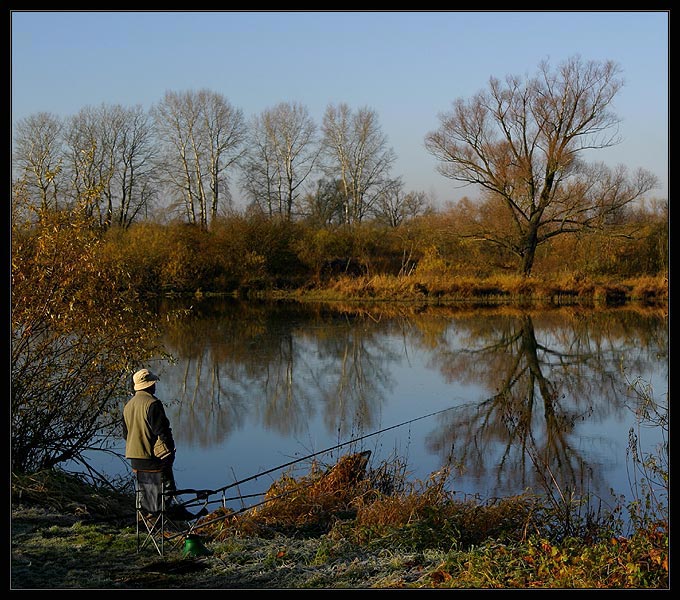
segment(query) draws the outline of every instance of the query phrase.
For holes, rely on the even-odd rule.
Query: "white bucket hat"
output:
[[[133,376],[134,390],[137,391],[145,389],[155,384],[155,382],[159,380],[159,377],[147,369],[145,368],[136,372]]]

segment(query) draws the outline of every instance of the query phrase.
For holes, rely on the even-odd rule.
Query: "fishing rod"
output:
[[[172,540],[176,538],[192,534],[195,531],[227,519],[236,517],[245,512],[273,501],[282,499],[305,488],[311,487],[315,482],[310,482],[305,484],[296,486],[295,488],[282,492],[275,496],[268,498],[249,506],[245,506],[235,511],[213,517],[205,521],[198,521],[194,523],[188,528],[167,536],[168,541]],[[252,494],[246,497],[260,496],[264,494]]]
[[[414,418],[392,426],[354,438],[350,440],[307,455],[243,479],[214,490],[199,490],[189,489],[177,490],[176,494],[189,493],[201,494],[205,497],[214,494],[223,492],[233,487],[295,464],[300,462],[362,440],[408,424],[443,413],[454,408],[453,406]]]

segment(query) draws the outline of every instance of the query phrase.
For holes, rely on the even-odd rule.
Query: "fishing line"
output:
[[[451,410],[456,407],[450,407],[417,417],[389,427],[354,438],[350,440],[313,453],[280,465],[217,489],[213,490],[200,490],[201,493],[208,495],[222,492],[233,487],[295,464],[300,462],[331,451],[390,430]],[[198,490],[178,490],[177,494],[186,493],[194,493]]]

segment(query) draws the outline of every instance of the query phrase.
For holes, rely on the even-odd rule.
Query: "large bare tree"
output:
[[[69,187],[67,191],[70,205],[79,204],[87,215],[96,218],[101,226],[106,221],[103,190],[109,187],[117,166],[114,159],[115,126],[111,128],[107,115],[108,109],[104,104],[98,107],[88,106],[83,108],[76,114],[70,117],[65,128],[66,152],[65,165],[69,178]]]
[[[394,182],[388,177],[391,167],[396,158],[394,151],[388,146],[388,141],[379,124],[377,113],[370,108],[360,108],[354,113],[346,103],[336,105],[329,105],[324,114],[322,128],[322,149],[326,162],[324,168],[327,177],[341,180],[345,199],[344,214],[346,223],[360,222],[369,212],[376,200]]]
[[[227,170],[241,158],[246,129],[242,111],[232,106],[224,96],[209,90],[203,89],[199,91],[166,92],[162,101],[151,109],[163,155],[161,163],[169,187],[183,204],[187,220],[204,228],[217,216],[222,201],[228,201],[230,197],[227,178]]]
[[[574,55],[553,70],[547,61],[540,62],[536,76],[530,77],[509,76],[503,81],[491,77],[488,90],[480,92],[469,99],[455,99],[451,111],[440,115],[440,127],[425,137],[426,149],[440,161],[438,169],[446,178],[482,187],[487,199],[503,207],[508,225],[497,234],[492,231],[480,234],[479,238],[510,250],[519,258],[521,273],[527,276],[531,274],[537,247],[555,236],[603,226],[624,207],[656,186],[656,176],[640,169],[630,176],[626,167],[621,166],[612,170],[602,164],[590,165],[582,160],[587,151],[609,147],[617,143],[619,118],[610,110],[611,103],[623,85],[619,67],[612,61],[585,61]]]
[[[243,170],[243,188],[253,201],[270,216],[278,215],[290,220],[294,207],[300,196],[303,185],[314,169],[319,153],[319,147],[316,137],[317,128],[306,107],[296,102],[286,103],[282,102],[254,117],[249,132],[249,140]]]

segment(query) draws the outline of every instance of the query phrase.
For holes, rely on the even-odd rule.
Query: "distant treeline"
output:
[[[249,120],[220,94],[207,90],[168,93],[149,111],[119,106],[87,107],[66,120],[43,112],[18,121],[14,129],[11,237],[11,471],[30,473],[83,457],[83,451],[106,443],[119,427],[118,399],[129,394],[129,373],[166,353],[152,302],[139,302],[144,297],[172,294],[230,294],[250,297],[436,302],[464,300],[502,302],[666,302],[668,297],[668,201],[647,196],[659,183],[651,172],[586,162],[583,154],[618,142],[619,120],[609,106],[622,85],[617,64],[573,58],[553,69],[544,61],[535,76],[490,78],[488,90],[455,102],[435,130],[425,135],[425,148],[438,160],[439,174],[480,193],[474,201],[467,198],[437,207],[425,193],[407,189],[391,172],[395,157],[372,109],[329,104],[318,126],[303,105],[284,101]],[[249,203],[240,211],[233,206],[230,187],[238,183]]]
[[[90,265],[82,274],[108,272],[117,287],[135,290],[139,294],[192,293],[216,293],[250,295],[278,291],[327,289],[343,281],[372,279],[374,285],[382,278],[393,278],[415,290],[451,289],[452,282],[476,282],[504,277],[506,282],[527,280],[519,271],[520,260],[512,252],[474,235],[483,222],[476,218],[470,226],[465,209],[459,205],[406,220],[396,228],[374,220],[349,225],[323,226],[309,222],[267,217],[259,212],[217,218],[207,230],[181,221],[166,223],[142,222],[126,227],[99,228],[94,220],[80,221],[69,211],[43,213],[38,221],[14,219],[14,240],[17,247],[42,247],[32,261],[26,251],[16,266],[25,265],[29,279],[42,269],[58,274],[60,267],[52,263],[38,264],[50,259],[44,244],[54,245],[53,252],[60,252],[61,238],[70,238],[68,250],[61,249],[60,260],[70,264]],[[668,270],[668,221],[666,212],[655,207],[628,211],[626,218],[609,227],[556,238],[539,247],[530,281],[567,282],[578,287],[602,279],[612,281],[636,278],[666,278]]]
[[[354,110],[346,104],[328,104],[321,125],[312,119],[307,107],[298,102],[281,102],[248,119],[220,93],[205,89],[195,91],[169,92],[149,110],[119,105],[88,106],[66,119],[48,112],[35,113],[15,123],[13,154],[14,177],[36,205],[51,209],[69,208],[80,202],[101,227],[128,227],[134,222],[152,217],[156,220],[177,219],[205,228],[234,209],[233,197],[238,191],[248,209],[290,220],[304,218],[332,224],[357,222],[370,217],[396,224],[406,217],[422,213],[430,200],[424,192],[406,190],[401,178],[390,174],[396,157],[373,109],[364,107]]]
[[[339,277],[429,277],[429,290],[436,279],[486,278],[512,274],[528,277],[571,278],[577,282],[599,277],[665,277],[668,267],[668,200],[647,196],[658,184],[657,176],[644,170],[586,162],[583,153],[617,144],[620,120],[609,107],[622,85],[619,67],[611,61],[584,61],[576,55],[554,69],[541,62],[536,75],[489,80],[489,89],[466,99],[456,99],[450,112],[440,115],[440,127],[424,136],[425,147],[438,161],[439,174],[481,192],[475,201],[466,198],[436,207],[426,193],[407,189],[390,171],[396,158],[373,110],[329,103],[319,125],[300,102],[281,102],[248,120],[221,94],[209,90],[169,92],[149,110],[107,105],[85,108],[67,120],[41,112],[16,123],[13,152],[14,184],[12,204],[16,239],[39,238],[53,222],[68,227],[70,221],[97,236],[98,261],[124,270],[118,285],[138,290],[223,293],[322,286]],[[235,184],[247,196],[247,207],[236,210],[230,198]]]

